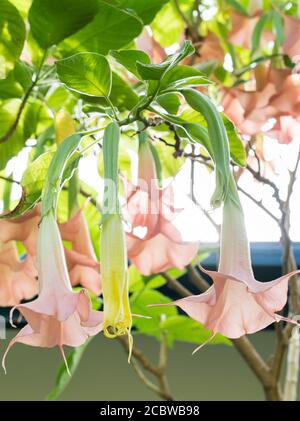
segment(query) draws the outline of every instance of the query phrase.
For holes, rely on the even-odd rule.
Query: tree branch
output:
[[[163,399],[167,401],[174,401],[174,398],[170,392],[168,384],[166,375],[167,359],[167,351],[166,340],[164,336],[162,336],[160,346],[160,353],[159,364],[157,365],[152,364],[147,358],[142,351],[135,346],[132,351],[132,365],[141,381],[151,390]],[[128,340],[124,336],[120,336],[117,338],[121,344],[126,352],[127,354],[129,349]],[[144,370],[152,374],[156,378],[158,385],[149,380],[143,371]]]

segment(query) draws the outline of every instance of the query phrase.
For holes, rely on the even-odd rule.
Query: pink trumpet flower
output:
[[[36,295],[38,291],[37,274],[32,258],[28,258],[24,261],[19,260],[16,248],[15,242],[11,241],[4,244],[0,242],[0,307],[13,306],[19,304],[22,300],[26,300],[30,299]]]
[[[265,124],[272,118],[276,123],[266,132],[270,137],[274,137],[283,143],[289,143],[296,136],[299,127],[300,95],[300,74],[291,74],[289,69],[277,69],[269,68],[263,65],[258,65],[255,69],[254,89],[250,89],[246,90],[239,87],[229,91],[224,95],[223,102],[224,111],[232,120],[237,126],[243,135],[248,135],[252,136],[261,133]]]
[[[218,332],[229,338],[238,338],[244,335],[260,331],[272,323],[283,320],[296,323],[277,314],[287,302],[288,286],[289,278],[300,272],[299,270],[290,273],[270,282],[260,282],[255,279],[252,270],[248,243],[243,212],[238,199],[229,195],[224,205],[219,268],[217,272],[201,269],[213,279],[213,285],[204,293],[178,300],[173,303],[183,309],[187,314],[213,332],[213,336]]]
[[[72,285],[75,286],[79,284],[99,296],[101,292],[100,267],[93,250],[89,233],[82,211],[80,209],[67,223],[58,225],[63,239],[72,243],[72,249],[65,249],[67,264]],[[11,240],[21,241],[25,246],[27,253],[25,261],[30,260],[35,263],[36,257],[38,230],[38,225],[40,221],[40,206],[38,205],[20,217],[4,220],[0,220],[0,240],[4,243]]]
[[[46,347],[59,346],[67,367],[67,364],[63,348],[64,345],[76,347],[84,343],[88,338],[98,333],[102,328],[102,312],[92,311],[90,300],[85,290],[76,293],[72,292],[72,288],[69,277],[62,243],[58,227],[53,213],[49,212],[42,219],[39,229],[37,258],[38,262],[39,294],[38,298],[27,304],[19,304],[11,310],[11,321],[13,313],[16,309],[21,313],[28,323],[10,342],[2,360],[2,365],[5,371],[5,360],[8,352],[15,343],[21,343],[33,346]]]
[[[66,250],[65,249],[70,278],[73,286],[79,284],[91,291],[96,295],[100,295],[101,291],[100,265],[95,255],[87,225],[82,210],[79,210],[65,223],[59,226],[61,234],[63,239],[72,242],[72,250]],[[81,261],[80,256],[86,257],[86,260]]]
[[[184,243],[178,230],[172,223],[172,221],[179,210],[175,209],[173,203],[173,189],[172,185],[164,189],[158,188],[156,167],[149,141],[140,142],[139,155],[139,177],[138,186],[133,186],[128,182],[126,211],[132,228],[131,232],[127,234],[128,257],[137,267],[142,274],[147,275],[160,272],[168,269],[174,267],[181,269],[190,262],[197,253],[198,247],[197,243]],[[143,231],[144,234],[142,238],[139,231]]]
[[[289,16],[284,16],[284,21],[285,37],[284,42],[282,47],[285,54],[289,55],[291,59],[295,59],[299,63],[300,47],[300,19],[295,17]]]

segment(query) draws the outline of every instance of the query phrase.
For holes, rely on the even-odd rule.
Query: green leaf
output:
[[[234,0],[226,0],[227,3],[233,7],[236,11],[245,16],[249,17],[249,14],[246,8],[242,5],[240,1]]]
[[[173,1],[169,1],[157,14],[151,25],[151,29],[153,33],[154,39],[164,48],[165,48],[177,42],[183,30],[185,25],[182,19],[177,12],[174,6]]]
[[[230,153],[231,157],[235,163],[241,167],[245,167],[246,165],[246,158],[247,158],[245,149],[241,140],[240,136],[239,136],[235,127],[231,120],[223,114],[222,115],[222,119],[228,136],[230,149]]]
[[[183,87],[190,87],[202,85],[207,85],[212,83],[203,73],[196,69],[192,67],[184,65],[178,65],[172,69],[165,75],[161,81],[161,91],[168,90],[172,90],[177,89]]]
[[[264,29],[270,17],[270,13],[269,12],[267,13],[263,13],[260,17],[255,26],[252,34],[251,41],[252,54],[259,48],[261,36]]]
[[[181,91],[187,102],[193,109],[202,114],[206,121],[208,133],[211,140],[213,155],[212,157],[215,163],[216,183],[216,187],[213,195],[211,199],[212,206],[215,207],[220,206],[227,194],[231,171],[230,170],[230,156],[228,136],[222,119],[216,107],[208,97],[197,91],[190,89],[183,89]]]
[[[166,331],[169,340],[176,340],[190,343],[201,344],[207,342],[212,335],[212,332],[204,328],[203,325],[190,318],[186,316],[180,315],[172,316],[161,322],[160,328]],[[231,341],[225,337],[218,333],[208,344],[222,344],[231,345]]]
[[[36,160],[29,164],[23,175],[21,180],[22,196],[18,204],[10,213],[5,215],[5,218],[14,218],[20,216],[29,210],[40,200],[41,196],[42,189],[45,183],[46,174],[49,166],[54,154],[53,152],[48,152],[39,156]]]
[[[47,104],[52,110],[56,112],[60,110],[63,104],[64,109],[68,110],[71,114],[73,107],[74,104],[75,106],[76,99],[70,92],[70,91],[63,86],[61,85],[54,85],[54,86],[50,88],[46,95],[45,99]]]
[[[24,139],[23,134],[22,121],[20,121],[18,126],[10,138],[6,141],[0,144],[0,170],[6,167],[8,160],[15,156],[20,152],[24,145]],[[0,108],[0,138],[5,135],[10,129],[14,123],[20,106],[21,101],[18,99],[11,99],[3,102]]]
[[[62,393],[70,382],[75,372],[78,367],[84,353],[87,347],[91,340],[90,337],[84,344],[78,347],[71,351],[67,357],[67,361],[71,376],[68,373],[66,369],[65,363],[62,363],[59,369],[56,380],[55,386],[50,393],[46,396],[46,400],[51,401],[57,400]]]
[[[132,294],[130,301],[130,305],[132,314],[142,315],[147,316],[152,318],[147,319],[138,317],[133,317],[133,325],[141,332],[147,335],[153,336],[159,339],[161,335],[160,322],[162,317],[168,317],[173,316],[177,314],[177,310],[175,306],[152,307],[148,307],[148,305],[153,304],[166,304],[172,301],[167,297],[158,291],[151,289],[146,289],[141,291],[138,291]]]
[[[98,10],[98,5],[97,0],[34,0],[29,11],[29,20],[33,36],[41,47],[46,49],[54,45],[58,44],[63,40],[78,31],[90,22],[94,17]]]
[[[284,22],[280,13],[274,8],[272,11],[272,22],[274,30],[276,36],[276,40],[280,46],[284,41],[285,37],[284,30]]]
[[[165,109],[168,113],[173,114],[177,114],[178,111],[181,104],[180,100],[177,94],[173,93],[166,93],[159,95],[156,99],[156,100],[161,107]]]
[[[23,94],[23,90],[21,85],[15,80],[14,73],[12,70],[7,76],[5,79],[0,79],[0,99],[20,98]]]
[[[25,106],[23,117],[23,130],[24,138],[27,139],[31,136],[37,137],[48,127],[52,120],[49,115],[44,103],[45,102],[36,99]]]
[[[186,57],[192,54],[194,50],[190,41],[185,41],[183,45],[177,53],[168,56],[164,61],[159,64],[145,64],[138,61],[136,64],[137,69],[139,73],[144,80],[159,80],[163,78],[169,72],[182,60]]]
[[[18,61],[15,65],[14,72],[14,76],[17,82],[22,86],[24,90],[27,90],[32,83],[33,71],[31,67],[26,62],[22,61]]]
[[[25,39],[26,32],[25,29],[25,25],[16,7],[6,0],[0,0],[0,40],[1,38],[0,47],[0,79],[5,77],[7,71],[12,69],[14,63],[19,57],[22,51]]]
[[[108,97],[111,89],[111,72],[109,64],[106,58],[100,54],[92,53],[79,53],[65,59],[56,61],[56,66],[58,75],[61,82],[70,89],[79,93],[91,96],[102,97]]]
[[[145,64],[149,64],[150,63],[150,59],[148,55],[144,52],[139,50],[122,50],[118,51],[116,50],[112,50],[114,51],[110,51],[110,55],[119,63],[139,79],[141,78],[137,70],[136,66],[136,62],[138,61]]]
[[[157,13],[169,0],[119,0],[119,5],[124,8],[125,7],[134,11],[142,20],[145,26],[151,23]]]
[[[184,164],[185,162],[185,158],[183,157],[179,157],[175,158],[173,155],[174,151],[174,148],[169,147],[158,141],[155,145],[155,149],[157,150],[161,164],[164,178],[170,177],[174,177],[180,170]],[[163,139],[169,140],[165,135]],[[170,143],[172,143],[172,140],[170,140]]]
[[[209,137],[207,129],[201,125],[196,123],[183,123],[179,126],[183,129],[184,133],[183,132],[182,136],[187,135],[189,139],[193,142],[196,142],[204,146],[207,151],[212,158],[213,158],[214,154],[212,145],[210,137]]]
[[[119,111],[130,110],[138,103],[139,98],[138,96],[128,83],[123,80],[117,73],[113,72],[112,75],[112,83],[111,92],[109,98],[113,105],[119,109]],[[107,106],[107,102],[104,98],[100,98],[97,103],[103,106]]]
[[[128,12],[118,8],[103,1],[98,0],[98,12],[92,21],[81,30],[72,36],[66,39],[60,46],[62,52],[70,53],[76,51],[89,51],[103,54],[107,54],[109,50],[118,49],[123,47],[130,43],[133,39],[139,35],[143,28],[142,22],[134,15]],[[84,5],[87,3],[83,2],[81,3]]]

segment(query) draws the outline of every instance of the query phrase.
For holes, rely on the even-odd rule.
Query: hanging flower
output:
[[[23,300],[28,300],[37,295],[38,290],[37,275],[37,271],[31,257],[26,258],[25,261],[20,261],[18,256],[15,242],[11,241],[4,244],[0,242],[0,307],[4,307],[17,305]]]
[[[104,303],[103,322],[103,330],[105,337],[112,338],[127,334],[129,343],[129,359],[130,359],[132,347],[132,339],[131,332],[132,318],[129,301],[128,274],[127,254],[125,236],[118,194],[118,153],[120,134],[120,129],[116,123],[110,123],[105,130],[103,141],[104,175],[104,191],[102,223],[100,242],[101,266],[102,283]]]
[[[5,370],[5,360],[8,352],[15,343],[21,343],[33,346],[46,347],[59,346],[67,367],[63,347],[64,345],[76,347],[84,343],[88,337],[97,334],[102,328],[102,313],[91,310],[90,300],[85,290],[75,293],[72,289],[68,273],[61,239],[53,211],[49,212],[42,219],[39,229],[37,258],[38,262],[39,294],[38,298],[27,304],[19,304],[11,310],[11,321],[13,313],[16,309],[21,313],[28,323],[10,342],[2,361],[2,365]]]
[[[72,285],[80,285],[94,293],[96,295],[100,295],[101,291],[101,287],[100,266],[95,254],[91,240],[87,224],[83,214],[82,210],[78,210],[66,223],[59,225],[60,232],[63,240],[70,241],[72,245],[72,250],[65,250],[69,274]],[[80,257],[84,257],[83,261]]]
[[[290,69],[276,69],[263,65],[259,65],[255,68],[254,77],[244,88],[238,87],[225,92],[222,103],[226,114],[236,125],[243,135],[252,136],[263,132],[271,137],[274,137],[281,142],[288,143],[297,135],[297,130],[300,123],[299,115],[300,105],[300,75],[291,73]],[[276,122],[268,128],[264,128],[265,124],[272,119]]]
[[[101,294],[100,265],[96,258],[82,210],[79,210],[67,223],[59,225],[62,239],[71,242],[73,248],[69,249],[65,248],[66,261],[72,286],[80,285],[97,295]],[[30,261],[32,265],[36,266],[37,241],[38,235],[38,225],[41,218],[40,205],[38,205],[20,217],[4,220],[0,220],[0,240],[4,243],[13,240],[20,241],[24,244],[27,253],[24,262]],[[6,306],[10,305],[6,302]]]
[[[101,237],[101,258],[102,278],[104,305],[103,330],[105,335],[110,338],[126,334],[130,334],[132,320],[131,315],[128,294],[128,276],[127,261],[125,237],[122,224],[121,216],[118,214],[105,215],[102,226]]]
[[[288,286],[288,279],[297,274],[300,270],[292,272],[270,282],[260,282],[255,279],[253,274],[243,212],[236,192],[228,195],[224,205],[219,268],[217,272],[201,269],[213,279],[213,285],[204,293],[178,300],[173,303],[178,306],[194,319],[202,324],[208,329],[212,330],[213,334],[220,333],[229,338],[238,338],[244,335],[259,331],[274,322],[278,322],[282,320],[292,321],[281,316],[276,313],[282,309],[287,302]]]
[[[154,158],[150,143],[147,141],[140,142],[139,153],[139,177],[138,186],[133,186],[130,182],[125,183],[127,190],[126,211],[132,229],[127,235],[128,257],[137,267],[142,274],[148,275],[166,270],[173,267],[181,269],[190,262],[197,253],[198,247],[197,243],[184,243],[180,233],[172,222],[176,215],[180,211],[174,208],[173,186],[171,185],[164,189],[159,188],[157,182],[157,172]]]

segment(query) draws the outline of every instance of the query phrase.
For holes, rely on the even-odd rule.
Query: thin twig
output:
[[[241,187],[239,186],[237,186],[238,190],[240,191],[247,197],[252,201],[266,213],[272,218],[275,222],[280,223],[280,219],[278,218],[264,206],[261,200],[258,200],[256,199],[250,194]]]
[[[0,175],[0,179],[1,179],[8,182],[13,183],[20,184],[20,182],[11,178],[12,177],[8,177]]]
[[[183,297],[187,297],[187,296],[191,295],[191,292],[187,289],[179,282],[168,274],[169,273],[163,272],[161,272],[160,275],[167,281],[167,285],[176,292]]]
[[[167,359],[167,349],[165,337],[162,337],[160,345],[160,351],[159,364],[155,365],[150,361],[142,351],[135,346],[132,351],[132,357],[131,359],[132,365],[141,381],[151,390],[163,399],[169,401],[174,401],[174,398],[170,392],[168,384],[166,375]],[[126,352],[127,354],[129,348],[128,344],[128,340],[123,336],[119,336],[118,339],[121,344]],[[158,385],[149,380],[145,373],[144,374],[143,369],[152,374],[156,378]]]

